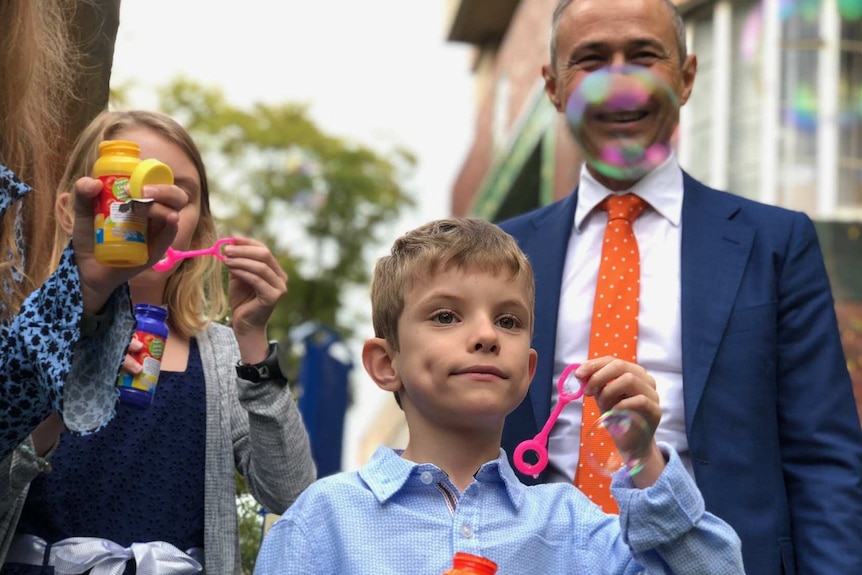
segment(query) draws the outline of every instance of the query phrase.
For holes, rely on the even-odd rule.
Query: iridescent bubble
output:
[[[782,20],[786,20],[799,15],[805,21],[814,22],[818,20],[821,8],[821,0],[779,0],[779,13]],[[850,0],[857,2],[859,0]]]
[[[587,75],[571,95],[566,106],[566,118],[574,137],[580,144],[586,160],[592,168],[611,179],[623,181],[637,180],[662,163],[670,154],[669,143],[678,119],[679,104],[676,95],[667,84],[645,67],[637,66],[604,67]]]
[[[789,19],[793,14],[795,10],[795,0],[779,0],[779,14],[782,20]]]
[[[624,466],[630,475],[635,475],[641,470],[646,459],[651,454],[652,440],[653,436],[645,419],[638,412],[627,410],[611,410],[603,414],[586,432],[585,442],[591,447],[602,447],[606,445],[614,444],[614,449],[609,450],[601,449],[588,449],[590,469],[608,477]]]
[[[759,49],[762,26],[762,9],[760,4],[751,9],[745,20],[740,35],[740,52],[744,61],[749,62],[755,59]]]
[[[843,18],[852,21],[862,19],[862,0],[837,0],[838,10],[842,17]]]
[[[804,131],[814,131],[817,127],[817,123],[818,105],[815,91],[811,87],[805,86],[800,86],[793,92],[790,106],[785,109],[784,117],[786,122],[790,125]]]

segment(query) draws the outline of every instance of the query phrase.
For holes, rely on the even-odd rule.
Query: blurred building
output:
[[[698,70],[692,97],[682,111],[676,146],[681,166],[703,183],[760,201],[805,212],[816,221],[835,297],[845,351],[856,391],[857,406],[862,414],[862,151],[862,0],[675,0],[686,22],[689,50],[698,55]],[[474,140],[452,189],[452,211],[455,216],[474,215],[497,222],[564,197],[576,186],[582,160],[564,122],[545,96],[540,67],[549,61],[550,21],[557,0],[447,0],[450,17],[447,40],[473,45],[476,119]],[[367,439],[394,445],[405,440],[394,401],[380,418],[388,423]]]

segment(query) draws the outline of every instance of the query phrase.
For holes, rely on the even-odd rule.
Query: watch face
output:
[[[277,347],[276,343],[271,343],[268,356],[261,362],[257,364],[249,365],[241,364],[237,366],[237,372],[240,377],[249,381],[257,382],[274,379],[282,380],[286,380],[282,373],[278,362]]]
[[[256,366],[255,369],[257,373],[259,380],[264,380],[270,378],[270,370],[269,366],[264,364],[265,365]]]

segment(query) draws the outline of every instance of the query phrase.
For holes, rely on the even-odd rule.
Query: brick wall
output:
[[[526,104],[541,78],[541,66],[547,63],[550,33],[550,22],[556,0],[522,0],[514,14],[508,30],[500,46],[494,51],[487,51],[477,58],[477,85],[482,92],[477,95],[477,103],[475,135],[473,144],[454,183],[452,194],[452,215],[462,216],[467,214],[474,196],[487,172],[491,163],[493,151],[493,128],[494,108],[500,78],[506,76],[509,81],[509,96],[506,105],[509,112],[505,121],[507,129],[510,129],[523,112]]]

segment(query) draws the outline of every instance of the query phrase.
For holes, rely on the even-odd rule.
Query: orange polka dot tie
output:
[[[593,311],[589,344],[589,359],[609,355],[632,362],[637,360],[637,343],[640,271],[638,246],[633,230],[633,222],[643,211],[647,204],[633,193],[606,197],[598,207],[608,212],[608,222],[604,235]],[[593,501],[609,513],[618,513],[618,507],[610,493],[610,478],[603,475],[590,465],[590,461],[607,461],[617,454],[612,440],[605,430],[591,431],[591,427],[600,415],[598,405],[593,397],[585,397],[583,404],[579,461],[574,484]]]

